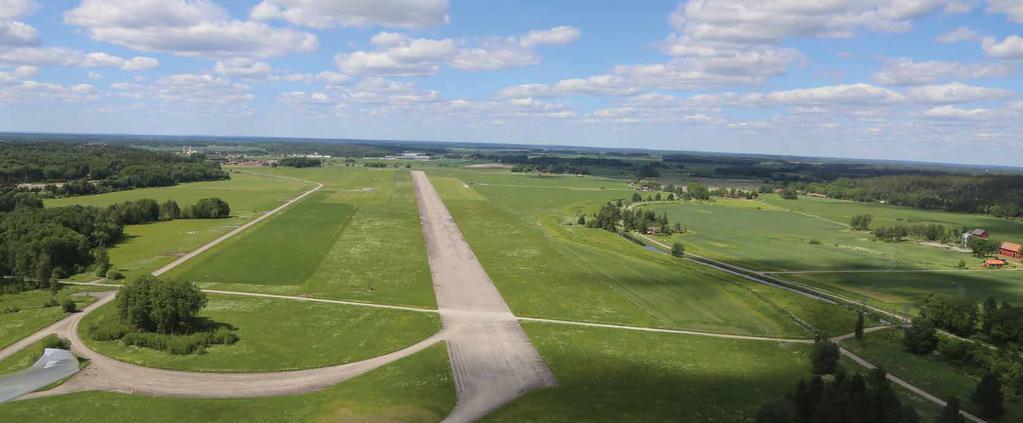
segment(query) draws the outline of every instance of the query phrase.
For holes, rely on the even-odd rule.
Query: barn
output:
[[[1023,259],[1023,247],[1019,244],[1005,241],[1001,243],[999,255],[1000,255],[1016,259]]]

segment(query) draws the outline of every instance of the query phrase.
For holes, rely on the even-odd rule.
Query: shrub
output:
[[[838,368],[838,361],[840,357],[840,350],[837,344],[828,340],[819,340],[815,343],[811,358],[812,364],[812,373],[817,375],[826,374],[834,374]]]
[[[43,307],[54,307],[59,305],[59,303],[56,297],[51,296],[43,305]]]
[[[676,257],[681,257],[684,255],[685,251],[684,246],[680,243],[677,242],[672,245],[671,252],[671,254]]]
[[[20,312],[20,308],[16,306],[7,306],[1,309],[0,310],[0,314],[11,314]]]
[[[77,311],[77,304],[70,298],[68,298],[63,301],[62,306],[64,312],[68,313],[72,313],[76,311]]]
[[[913,321],[911,326],[904,329],[904,336],[903,341],[905,350],[914,354],[921,355],[929,354],[937,348],[938,340],[934,325],[928,320],[918,318]]]
[[[120,280],[125,278],[125,277],[122,272],[115,270],[111,270],[113,271],[108,271],[106,275],[107,278],[113,280]]]
[[[112,319],[108,318],[87,327],[87,332],[90,337],[97,341],[115,341],[124,337],[129,330],[129,328],[121,322],[116,319]]]
[[[65,338],[59,337],[56,335],[51,334],[43,339],[43,344],[44,348],[70,350],[70,341]]]
[[[809,244],[814,245],[820,245],[821,243],[819,240],[815,239],[810,239],[809,242]]]

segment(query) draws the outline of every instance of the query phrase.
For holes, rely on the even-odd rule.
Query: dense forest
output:
[[[202,155],[183,156],[116,145],[54,143],[46,142],[19,143],[0,142],[0,185],[12,185],[24,183],[48,184],[45,190],[59,196],[90,194],[141,187],[166,186],[187,182],[228,179],[229,175],[215,162],[206,160]]]
[[[999,175],[981,176],[959,175],[900,175],[858,179],[841,178],[829,183],[797,184],[796,189],[826,194],[831,197],[866,202],[884,201],[891,204],[926,209],[939,209],[959,212],[982,213],[1003,217],[1012,217],[1023,216],[1023,175]]]

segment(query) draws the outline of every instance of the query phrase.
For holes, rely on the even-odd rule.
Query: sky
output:
[[[0,0],[0,131],[341,138],[483,142],[762,153],[1023,166],[1023,81],[1018,70],[1023,58],[1023,0],[734,0],[644,1],[281,0]]]

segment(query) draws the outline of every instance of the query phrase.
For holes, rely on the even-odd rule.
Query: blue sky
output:
[[[0,0],[0,130],[23,131],[439,140],[628,147],[896,159],[989,164],[1023,165],[1023,86],[1018,67],[1023,58],[1023,0],[763,0],[617,1],[271,0],[237,1],[139,0]]]

